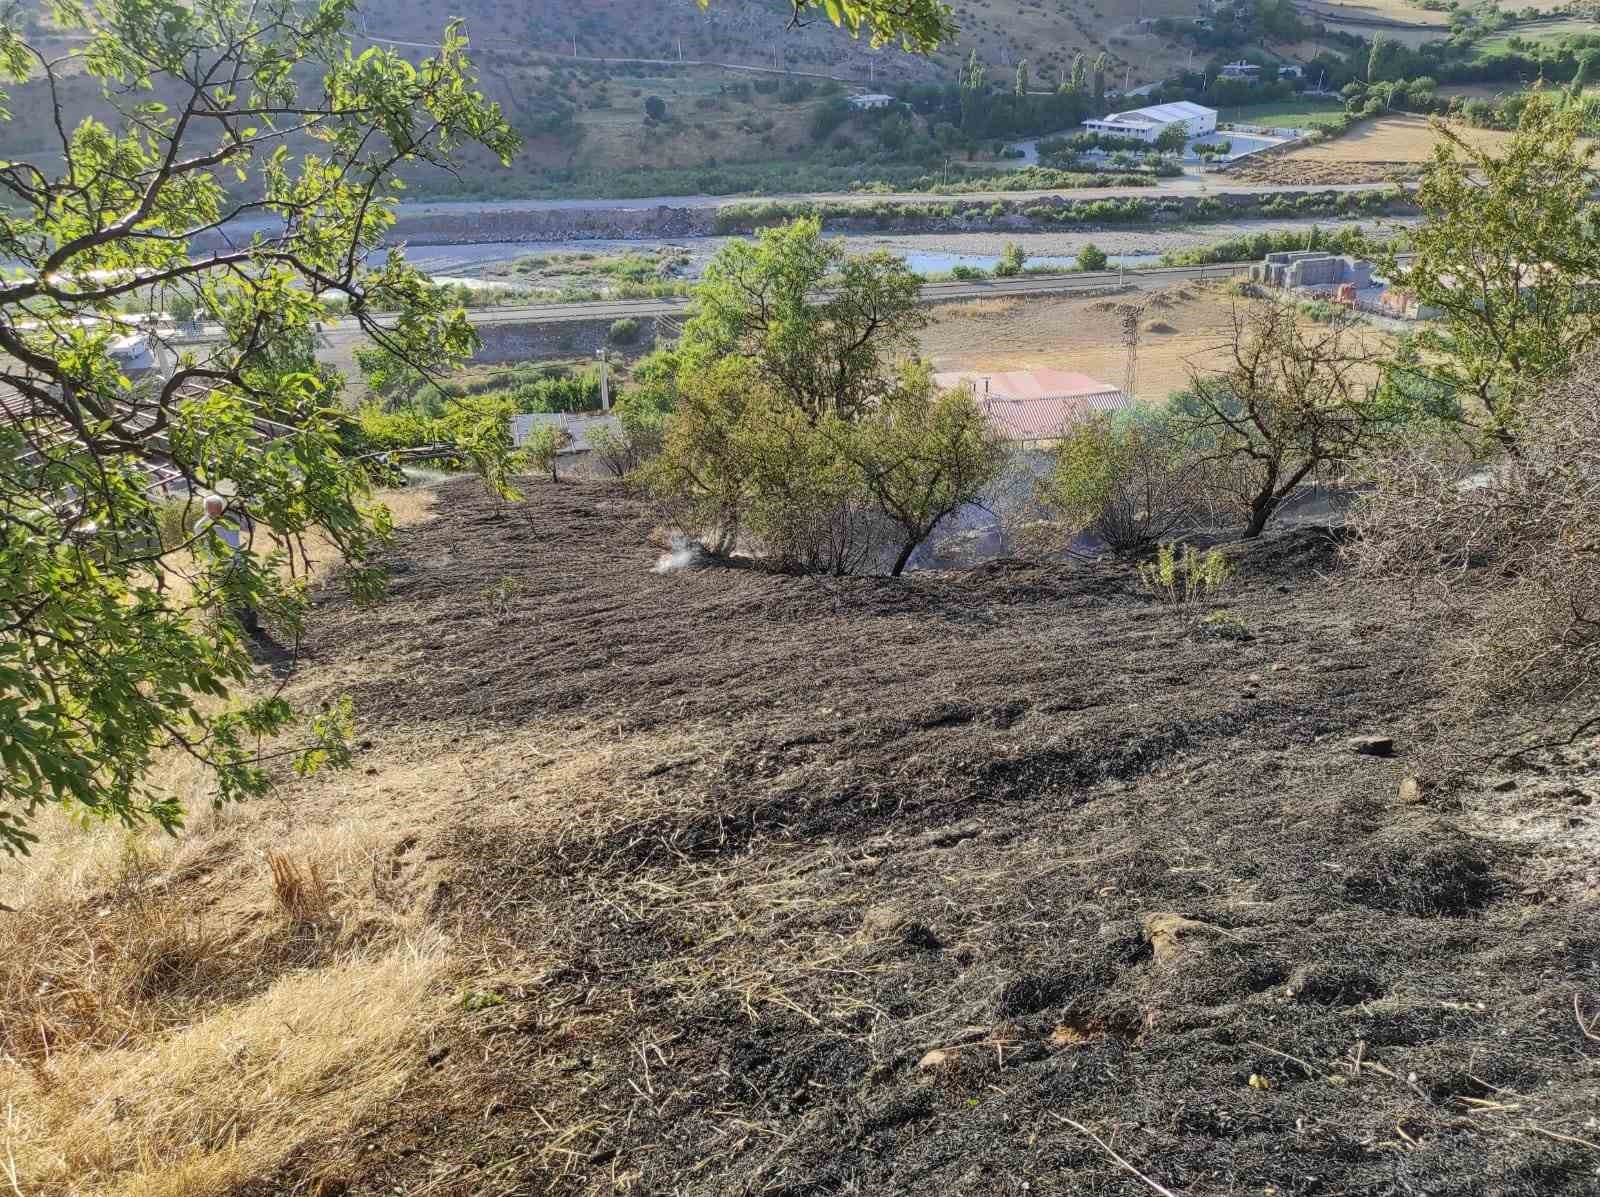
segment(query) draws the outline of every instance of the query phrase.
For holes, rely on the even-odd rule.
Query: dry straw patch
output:
[[[990,298],[938,305],[931,310],[931,319],[935,323],[969,319],[989,319],[1000,318],[1016,314],[1025,304],[1024,300],[1017,298]]]
[[[418,1063],[418,1034],[444,1017],[432,989],[449,965],[445,942],[422,932],[426,875],[404,866],[410,834],[428,822],[439,795],[415,763],[426,755],[439,766],[438,745],[398,739],[364,756],[365,769],[288,783],[276,798],[214,812],[207,775],[186,756],[172,756],[159,774],[191,816],[176,838],[45,812],[35,825],[42,838],[30,856],[0,862],[0,1056],[0,1193],[208,1197],[269,1174],[298,1149],[336,1135],[399,1090]],[[435,497],[426,493],[401,504],[398,520],[427,519]]]
[[[331,1140],[402,1089],[413,1067],[417,1036],[433,1013],[429,991],[445,972],[445,952],[437,939],[410,941],[373,960],[354,961],[282,978],[256,998],[227,1007],[166,1038],[143,1045],[93,1054],[78,1053],[12,1081],[3,1152],[21,1193],[91,1193],[146,1197],[223,1193],[271,1170],[302,1144]]]

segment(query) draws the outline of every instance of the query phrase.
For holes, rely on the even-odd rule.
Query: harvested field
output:
[[[1436,26],[1448,29],[1450,13],[1444,11],[1426,9],[1408,0],[1363,0],[1359,3],[1345,3],[1340,0],[1318,0],[1313,4],[1301,4],[1302,12],[1331,20],[1342,19],[1347,22],[1397,22],[1407,25]]]
[[[976,302],[933,309],[935,321],[922,335],[922,351],[940,370],[1006,370],[1051,367],[1074,370],[1121,385],[1126,365],[1126,350],[1122,344],[1122,305],[1144,303],[1150,320],[1162,323],[1160,334],[1141,343],[1135,398],[1157,404],[1188,384],[1190,364],[1214,363],[1232,312],[1233,300],[1220,285],[1197,284],[1153,292],[1130,291],[1124,295],[1099,299],[1049,298]]]
[[[1430,158],[1439,135],[1426,117],[1412,114],[1397,114],[1363,122],[1348,133],[1328,141],[1312,144],[1243,167],[1230,176],[1241,181],[1311,185],[1398,180],[1413,176]],[[1495,150],[1509,142],[1511,133],[1457,126],[1458,133],[1471,144]]]
[[[351,693],[362,714],[363,750],[353,774],[286,783],[284,800],[242,809],[172,848],[140,880],[219,933],[276,926],[259,844],[325,863],[331,909],[298,937],[294,970],[272,986],[150,976],[157,997],[179,983],[192,1001],[175,1025],[106,1047],[64,1042],[31,1069],[0,1062],[0,1100],[14,1107],[0,1147],[23,1193],[344,1194],[1148,1194],[1111,1152],[1174,1194],[1590,1195],[1600,1187],[1600,1044],[1583,1033],[1600,1004],[1599,753],[1591,742],[1473,768],[1467,782],[1400,800],[1400,780],[1444,749],[1483,757],[1526,728],[1467,722],[1442,708],[1405,607],[1354,595],[1327,534],[1308,529],[1229,549],[1239,568],[1226,637],[1149,599],[1127,567],[1004,562],[899,580],[784,578],[741,567],[652,572],[661,547],[650,509],[606,485],[529,483],[527,509],[500,513],[468,482],[445,487],[435,517],[401,534],[389,597],[374,611],[325,596],[295,697]],[[70,907],[91,922],[111,896],[80,881]],[[1393,756],[1356,753],[1351,736],[1392,736]],[[140,1071],[119,1082],[109,1051],[138,1053]],[[1559,712],[1529,712],[1528,727],[1564,726]],[[195,1078],[216,1077],[215,1109]]]

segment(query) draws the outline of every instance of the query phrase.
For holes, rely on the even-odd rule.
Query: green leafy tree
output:
[[[925,366],[907,367],[896,385],[848,432],[843,455],[858,469],[862,487],[897,529],[897,542],[890,576],[900,577],[915,552],[944,520],[982,495],[1005,461],[1008,452],[968,389],[939,392]]]
[[[1446,126],[1416,195],[1424,220],[1411,234],[1412,257],[1403,263],[1390,254],[1385,268],[1425,305],[1439,309],[1443,319],[1423,327],[1417,338],[1423,364],[1396,363],[1396,369],[1417,370],[1454,391],[1465,419],[1478,421],[1492,437],[1509,446],[1515,444],[1518,403],[1528,387],[1559,375],[1600,339],[1600,306],[1594,288],[1600,277],[1600,219],[1590,201],[1596,184],[1595,146],[1582,141],[1582,112],[1542,97],[1526,107],[1512,139],[1499,153],[1477,147]]]
[[[1027,255],[1021,244],[1014,242],[1005,242],[993,273],[998,277],[1013,277],[1021,275],[1025,266]]]
[[[208,617],[218,607],[246,605],[280,614],[279,626],[295,636],[305,603],[302,539],[315,532],[335,546],[359,595],[374,591],[373,554],[388,534],[387,515],[366,496],[362,471],[345,454],[333,380],[308,360],[316,326],[336,300],[392,358],[431,367],[465,358],[475,344],[470,324],[396,252],[372,266],[366,256],[390,228],[398,168],[447,164],[469,142],[508,159],[516,141],[497,109],[476,91],[463,37],[449,26],[436,53],[415,63],[382,48],[350,52],[351,0],[306,7],[283,0],[202,0],[193,6],[108,0],[55,10],[71,48],[44,53],[12,24],[0,25],[0,70],[14,83],[72,78],[100,88],[100,115],[70,126],[58,108],[39,158],[0,163],[0,253],[21,266],[0,289],[0,490],[0,848],[26,850],[29,818],[45,803],[71,804],[104,817],[177,826],[183,811],[149,778],[165,752],[187,752],[212,770],[219,802],[263,791],[273,753],[257,749],[270,736],[302,770],[343,759],[349,709],[341,705],[304,725],[282,697],[238,698],[252,663],[235,621]],[[171,548],[160,541],[158,472],[194,492],[225,489],[252,524],[246,551],[235,555],[214,536]],[[136,292],[209,311],[221,334],[198,350],[146,340],[148,371],[124,371],[120,305]],[[255,231],[220,237],[225,221],[255,218]],[[161,584],[175,570],[191,576],[188,588]]]
[[[1585,89],[1595,78],[1597,65],[1600,61],[1600,50],[1586,49],[1579,54],[1574,75],[1569,85],[1568,94],[1572,100],[1578,101],[1582,99]]]
[[[646,97],[644,104],[644,109],[647,119],[657,122],[665,120],[667,113],[666,103],[662,98],[656,95]]]
[[[1077,95],[1085,95],[1088,89],[1088,71],[1085,56],[1080,52],[1074,55],[1072,62],[1068,85],[1068,90]]]
[[[542,423],[533,429],[524,448],[527,462],[536,470],[549,473],[552,482],[559,482],[558,467],[559,453],[572,442],[571,433],[563,426],[553,423]]]
[[[896,40],[904,49],[925,53],[933,50],[957,32],[950,8],[938,0],[790,0],[794,24],[802,24],[810,14],[820,10],[835,25],[855,36],[867,31],[874,47]],[[702,7],[708,6],[709,0],[699,0]]]
[[[1092,72],[1092,82],[1094,103],[1096,112],[1101,113],[1105,112],[1107,74],[1109,62],[1108,55],[1102,51],[1094,60]]]
[[[1108,257],[1105,252],[1093,243],[1089,242],[1080,249],[1076,257],[1076,265],[1079,270],[1089,272],[1106,270],[1108,263]]]
[[[964,89],[970,91],[980,91],[984,88],[985,76],[985,69],[978,59],[976,48],[969,52],[968,58],[960,79],[960,86]]]
[[[1103,415],[1073,424],[1055,447],[1051,471],[1037,486],[1039,500],[1058,515],[1073,536],[1088,532],[1116,552],[1141,552],[1176,532],[1196,524],[1204,506],[1202,457],[1190,452],[1167,418],[1115,419]]]
[[[1181,121],[1165,126],[1158,135],[1154,143],[1155,150],[1163,153],[1181,154],[1186,146],[1189,135],[1187,123]]]
[[[458,412],[451,421],[451,438],[498,507],[522,497],[512,479],[527,466],[528,454],[517,448],[512,436],[510,403],[487,404],[476,410]]]
[[[1015,95],[1022,96],[1028,94],[1029,82],[1027,59],[1019,59],[1015,69],[1013,90]]]
[[[1372,41],[1367,64],[1367,82],[1371,84],[1381,81],[1391,59],[1395,56],[1396,44],[1386,36],[1379,34]]]
[[[773,568],[794,572],[857,573],[886,568],[898,576],[916,550],[946,517],[981,494],[1005,455],[968,391],[939,394],[925,367],[907,366],[889,381],[871,408],[848,416],[830,410],[814,419],[783,396],[749,359],[728,358],[683,378],[679,406],[667,426],[662,452],[641,470],[641,478],[681,527],[718,554],[742,544]]]
[[[849,255],[842,240],[822,238],[818,219],[808,218],[762,232],[756,241],[730,241],[708,265],[694,294],[693,313],[679,342],[680,377],[704,371],[730,355],[752,359],[780,396],[814,420],[829,412],[849,417],[879,395],[892,375],[894,361],[916,349],[916,334],[928,321],[918,302],[921,283],[900,258],[882,252]]]
[[[645,381],[626,390],[613,407],[618,426],[615,430],[603,426],[590,429],[587,440],[601,466],[617,478],[626,480],[660,452],[666,419],[675,403],[675,391]]]

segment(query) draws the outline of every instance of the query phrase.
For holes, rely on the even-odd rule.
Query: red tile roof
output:
[[[1057,439],[1067,426],[1095,414],[1112,413],[1132,408],[1131,401],[1117,388],[1081,373],[1052,369],[991,373],[935,373],[934,382],[942,388],[970,385],[997,432],[1006,440],[1025,441]]]

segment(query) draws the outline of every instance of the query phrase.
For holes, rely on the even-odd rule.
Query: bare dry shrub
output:
[[[1286,306],[1234,307],[1227,341],[1215,350],[1227,360],[1219,373],[1192,365],[1182,421],[1190,445],[1207,459],[1217,502],[1231,505],[1247,519],[1243,537],[1258,537],[1285,501],[1324,467],[1347,461],[1370,444],[1383,426],[1382,408],[1374,402],[1376,348],[1362,327],[1344,318],[1327,325],[1311,325]]]
[[[1446,627],[1443,665],[1452,690],[1479,705],[1525,698],[1592,694],[1600,680],[1600,380],[1600,358],[1591,358],[1567,379],[1526,400],[1516,438],[1517,450],[1486,463],[1462,462],[1416,445],[1374,464],[1371,491],[1353,509],[1350,520],[1361,534],[1350,551],[1361,570],[1369,576],[1396,581],[1439,613]]]
[[[1048,472],[1049,458],[1042,451],[1017,450],[1008,455],[976,503],[993,518],[992,528],[999,556],[1010,556],[1032,552],[1038,548],[1028,536],[1029,529],[1044,522],[1048,513],[1039,500],[1037,493],[1042,476]]]

